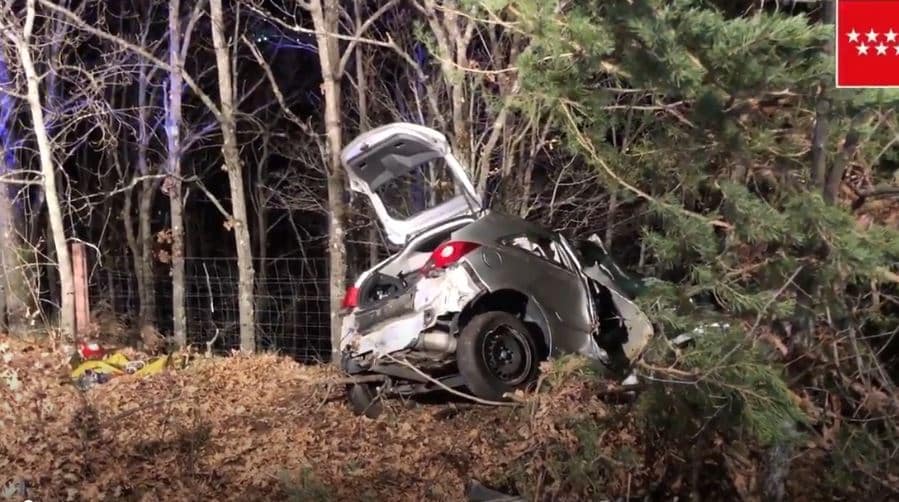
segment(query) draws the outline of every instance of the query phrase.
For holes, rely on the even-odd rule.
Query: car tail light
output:
[[[433,252],[429,260],[429,265],[435,268],[445,268],[455,263],[464,256],[481,246],[475,243],[464,241],[449,241],[438,246]]]
[[[357,307],[358,297],[358,288],[354,285],[352,285],[347,288],[346,293],[343,299],[342,303],[342,307],[347,309],[351,309]]]

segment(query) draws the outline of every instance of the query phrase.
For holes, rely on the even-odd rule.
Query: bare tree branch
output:
[[[217,118],[221,118],[221,112],[214,102],[199,86],[190,74],[182,68],[174,68],[166,62],[157,57],[143,48],[126,40],[94,27],[80,18],[77,14],[66,8],[53,3],[49,0],[37,0],[43,6],[64,16],[74,25],[80,29],[101,38],[119,45],[124,48],[135,53],[163,69],[170,72],[180,72],[185,82],[204,104]]]

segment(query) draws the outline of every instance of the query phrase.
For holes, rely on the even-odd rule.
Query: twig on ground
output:
[[[382,375],[365,375],[355,377],[351,376],[343,378],[314,381],[307,382],[313,385],[341,385],[361,383],[366,383],[383,382],[387,378]]]
[[[166,400],[156,401],[127,410],[112,417],[102,426],[105,428],[117,424],[122,419],[137,413],[166,405],[174,402],[180,399],[180,395]]]

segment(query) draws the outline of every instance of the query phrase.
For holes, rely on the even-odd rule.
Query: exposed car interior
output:
[[[398,253],[384,265],[369,276],[360,287],[359,304],[360,309],[372,308],[382,301],[400,296],[420,278],[419,270],[426,264],[434,250],[442,243],[446,241],[455,230],[472,222],[472,218],[462,218],[443,224],[414,238]]]

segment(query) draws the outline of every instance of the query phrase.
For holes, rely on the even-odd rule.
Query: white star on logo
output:
[[[887,47],[882,43],[875,47],[878,55],[886,55]]]
[[[852,31],[848,33],[849,38],[850,42],[854,42],[852,43],[858,42],[858,41],[860,34],[853,29]]]
[[[894,48],[896,55],[899,55],[899,45],[895,46],[894,47]]]
[[[879,35],[879,34],[872,29],[866,34],[868,41],[872,42],[876,41]]]
[[[891,29],[886,33],[885,34],[887,42],[895,42],[898,34],[896,33]]]
[[[857,48],[859,55],[867,55],[869,47],[863,43],[862,45],[857,46]]]

